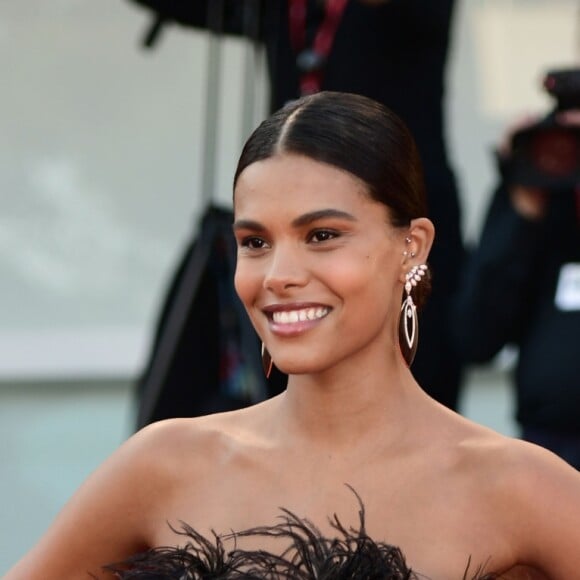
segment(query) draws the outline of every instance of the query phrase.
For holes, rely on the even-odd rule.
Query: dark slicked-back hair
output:
[[[372,199],[388,207],[393,225],[399,227],[408,227],[410,220],[427,215],[424,180],[418,150],[411,134],[403,122],[386,107],[366,97],[353,94],[327,91],[304,97],[291,102],[261,123],[247,140],[239,160],[234,179],[234,187],[241,172],[252,163],[283,153],[299,154],[349,172],[365,184]]]

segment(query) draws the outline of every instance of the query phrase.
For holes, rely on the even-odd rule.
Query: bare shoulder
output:
[[[547,487],[546,491],[554,487],[553,481],[567,481],[573,485],[580,480],[580,474],[553,453],[537,445],[516,438],[503,435],[480,425],[472,424],[464,431],[464,436],[459,439],[458,453],[476,473],[489,472],[504,486],[516,488],[519,492],[523,492],[527,489],[534,489],[538,486]]]
[[[569,488],[572,493],[579,492],[580,473],[550,451],[526,441],[500,434],[490,429],[463,419],[461,421],[454,449],[454,456],[458,466],[469,477],[479,481],[483,479],[499,492],[514,494],[527,498],[528,494],[540,493],[549,495],[560,492],[563,488]]]
[[[217,469],[222,473],[226,466],[241,456],[250,455],[261,446],[268,443],[261,426],[269,417],[267,409],[271,402],[266,401],[257,405],[239,410],[192,418],[170,419],[151,424],[136,434],[129,443],[127,453],[131,456],[130,463],[135,470],[148,473],[148,478],[159,489],[163,486],[167,495],[185,482],[199,482],[202,477],[206,482]]]
[[[515,558],[520,564],[537,568],[551,578],[571,578],[578,574],[580,565],[580,473],[551,452],[534,444],[501,435],[480,426],[468,426],[458,446],[458,463],[463,477],[474,493],[483,499],[480,505],[496,514],[497,530],[513,548]]]
[[[160,525],[166,526],[166,509],[183,484],[194,485],[198,475],[212,464],[217,464],[247,435],[250,411],[188,419],[172,419],[150,425],[133,435],[90,475],[69,501],[37,545],[4,577],[8,580],[21,580],[41,577],[50,580],[86,577],[89,572],[101,579],[103,565],[122,560],[135,553],[151,547]]]
[[[204,455],[214,459],[222,453],[229,453],[236,448],[253,445],[259,437],[259,427],[269,400],[264,403],[235,411],[219,413],[193,418],[171,419],[160,421],[147,426],[135,435],[134,453],[144,453],[150,457],[152,453],[159,456],[161,463],[177,459],[183,461],[185,451],[198,462]]]
[[[578,472],[554,454],[538,446],[520,441],[512,441],[505,446],[501,461],[504,472],[501,482],[505,489],[502,504],[523,557],[547,574],[551,578],[575,578],[580,568],[580,476]]]

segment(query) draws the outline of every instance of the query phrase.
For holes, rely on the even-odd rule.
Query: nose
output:
[[[290,244],[277,245],[278,246],[271,251],[263,283],[265,289],[278,293],[283,293],[290,289],[305,286],[308,282],[309,276],[304,257],[299,251]]]

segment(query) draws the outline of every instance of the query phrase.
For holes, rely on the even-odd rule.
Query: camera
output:
[[[556,100],[556,106],[548,115],[539,122],[515,133],[512,138],[512,155],[504,164],[503,171],[505,178],[509,183],[540,188],[551,193],[572,191],[580,185],[580,126],[564,126],[557,121],[558,113],[572,109],[580,109],[580,68],[549,71],[543,79],[543,88]]]

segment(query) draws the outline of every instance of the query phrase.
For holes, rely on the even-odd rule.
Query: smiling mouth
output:
[[[291,324],[306,321],[314,321],[325,317],[330,312],[330,308],[326,307],[310,307],[301,309],[285,311],[276,311],[271,314],[272,321],[277,324]]]

